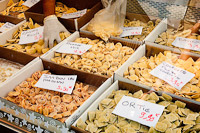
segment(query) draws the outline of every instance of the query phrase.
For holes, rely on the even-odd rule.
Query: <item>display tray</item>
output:
[[[112,82],[111,79],[105,78],[95,75],[89,75],[86,73],[74,70],[68,69],[62,66],[37,58],[37,60],[32,64],[24,69],[23,72],[14,77],[10,82],[0,87],[1,92],[0,97],[0,102],[2,106],[0,106],[0,110],[7,113],[9,115],[11,115],[27,121],[40,127],[48,130],[53,132],[54,131],[59,133],[63,128],[63,130],[71,125],[87,108],[94,100],[98,97],[110,86]],[[7,96],[8,92],[12,91],[13,89],[23,81],[30,77],[33,73],[37,71],[41,71],[42,70],[49,70],[52,74],[67,75],[77,75],[77,82],[81,82],[96,87],[97,89],[76,111],[69,117],[67,119],[64,124],[59,121],[54,119],[35,112],[30,110],[25,109],[13,103],[2,98],[3,97]],[[49,124],[48,128],[45,123]]]
[[[81,33],[77,32],[76,32],[68,38],[69,43],[70,42],[72,42],[76,39],[80,37],[92,39],[101,39],[91,34],[84,33],[80,32]],[[116,39],[109,39],[109,42],[111,42],[115,43],[120,42],[123,46],[127,46],[134,49],[136,51],[140,46],[139,44],[135,44],[128,41],[124,41]],[[62,44],[59,44],[56,46],[47,53],[41,56],[42,59],[46,59],[48,61],[52,62],[51,60],[54,56],[55,52],[58,48],[62,46]],[[64,67],[72,69],[79,71],[83,71],[82,70],[74,68],[73,68],[70,66],[63,65]],[[106,75],[94,74],[105,78],[109,78],[110,77]],[[85,72],[90,75],[91,74],[93,73]],[[134,58],[133,55],[132,53],[131,57],[132,57],[133,58]],[[126,61],[127,62],[128,62],[130,58]]]
[[[96,12],[98,12],[102,7],[102,3],[101,5],[100,0],[96,0],[90,1],[89,0],[85,1],[84,2],[79,0],[80,1],[71,1],[59,0],[56,2],[61,2],[67,6],[69,7],[73,7],[77,9],[77,10],[90,9],[88,12],[81,17],[76,19],[68,19],[58,18],[60,21],[67,29],[72,30],[78,30],[92,19]],[[29,17],[37,19],[42,22],[43,22],[44,16],[43,11],[43,7],[42,2],[44,1],[41,1],[39,2],[25,12],[26,19],[28,17]]]
[[[148,23],[148,21],[152,20],[155,25],[156,18],[157,19],[159,18],[155,17],[152,16],[150,18],[148,15],[144,15],[140,14],[132,13],[127,12],[126,15],[126,19],[133,21],[134,20],[140,20],[141,22]],[[130,39],[118,37],[115,37],[111,36],[112,39],[116,39],[124,41],[128,41],[133,43],[140,44],[140,45],[143,44],[145,39],[141,41],[137,41]],[[80,32],[91,34],[94,34],[91,32],[86,30],[87,27],[89,23],[87,23],[87,24],[83,26],[80,30]],[[153,32],[158,25],[154,28],[154,30],[150,32],[150,33]],[[163,18],[162,22],[164,20]],[[149,36],[151,34],[147,35]],[[147,36],[146,37],[147,39]]]
[[[185,20],[184,20],[169,19],[169,18],[167,19],[164,19],[149,35],[149,36],[146,37],[145,42],[146,44],[153,45],[156,47],[166,48],[170,48],[177,49],[180,53],[183,49],[184,48],[179,48],[172,45],[173,46],[162,45],[154,42],[156,41],[156,40],[159,36],[160,35],[164,32],[168,30],[167,29],[175,27],[177,27],[173,29],[177,29],[180,23],[183,27],[184,26],[183,30],[180,31],[191,29],[195,23],[193,22],[192,22]],[[194,55],[195,56],[199,56],[200,58],[200,55],[197,53],[191,51]]]
[[[154,91],[153,87],[148,86],[137,82],[124,77],[123,76],[125,71],[128,70],[129,66],[136,62],[137,61],[144,56],[147,57],[158,55],[161,51],[162,54],[164,51],[171,51],[171,52],[179,55],[181,54],[179,50],[178,49],[162,47],[158,47],[154,45],[144,44],[146,45],[141,46],[134,54],[129,60],[129,62],[127,62],[119,69],[115,72],[114,77],[114,81],[119,80],[127,83],[134,84],[134,85],[142,87],[146,89],[152,90],[153,89]],[[174,97],[180,97],[180,98],[194,103],[200,105],[200,102],[192,100],[192,99],[187,98],[178,96],[174,94],[168,92],[164,92]],[[194,53],[189,52],[187,53],[195,62],[198,58],[199,60],[199,56],[194,55]],[[159,90],[158,92],[160,92]]]
[[[138,91],[141,90],[144,92],[142,93],[147,93],[151,90],[144,88],[140,87],[136,85],[131,84],[118,80],[116,80],[100,97],[83,113],[80,117],[71,127],[71,129],[75,131],[77,133],[88,133],[88,132],[81,129],[77,127],[76,126],[78,120],[81,119],[82,119],[84,123],[88,118],[88,112],[91,111],[95,111],[98,107],[100,102],[107,97],[115,90],[128,90],[133,93]],[[193,111],[200,111],[200,107],[199,105],[182,98],[176,96],[172,96],[172,101],[174,101],[178,100],[182,102],[186,103],[186,107],[192,110]],[[163,95],[162,94],[162,92],[154,92],[159,96]]]

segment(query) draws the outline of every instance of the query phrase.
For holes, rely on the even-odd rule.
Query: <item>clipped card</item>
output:
[[[0,28],[0,32],[4,32],[11,28],[15,26],[16,25],[9,22],[7,22],[1,27]]]
[[[83,16],[87,11],[87,9],[82,9],[84,10],[78,11],[73,13],[63,14],[61,18],[66,19],[77,18]]]
[[[186,38],[178,37],[173,41],[172,45],[180,48],[188,49],[198,51],[200,51],[200,40]]]
[[[142,31],[143,27],[123,27],[123,31],[121,35],[120,36],[120,37],[124,37],[134,35],[141,35],[142,33]]]
[[[43,39],[43,33],[44,27],[42,26],[40,27],[29,30],[25,31],[24,30],[21,34],[21,35],[20,39],[19,44],[25,44],[37,42],[41,39]]]
[[[35,87],[37,87],[50,90],[56,91],[64,93],[71,94],[74,88],[75,82],[76,84],[77,75],[57,75],[43,74],[35,85]]]
[[[26,0],[22,5],[26,6],[30,8],[31,7],[40,1],[41,0]]]
[[[185,70],[174,66],[166,62],[163,62],[154,69],[150,72],[150,74],[163,80],[168,83],[172,86],[179,90],[181,90],[182,87],[192,79],[192,78],[196,75]]]
[[[162,114],[165,107],[164,106],[152,103],[139,99],[127,96],[123,96],[115,108],[112,113],[122,117],[124,117],[131,120],[135,121],[147,126],[151,127],[155,127],[159,119]]]
[[[62,46],[57,49],[56,52],[62,53],[73,54],[81,55],[87,51],[92,47],[92,45],[88,45],[80,43],[72,42],[65,41],[61,42],[62,44]]]

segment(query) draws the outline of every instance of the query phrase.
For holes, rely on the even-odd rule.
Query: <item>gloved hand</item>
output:
[[[44,20],[44,36],[45,48],[49,46],[50,50],[53,46],[54,42],[55,39],[57,42],[57,43],[61,42],[61,39],[59,35],[60,32],[69,32],[59,21],[55,15],[53,15],[46,17]]]

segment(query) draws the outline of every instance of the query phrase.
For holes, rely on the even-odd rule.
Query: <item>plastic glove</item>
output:
[[[49,46],[50,50],[53,46],[54,42],[55,39],[57,42],[57,43],[61,42],[61,39],[59,35],[60,32],[68,32],[66,28],[61,24],[55,15],[53,15],[46,17],[44,20],[44,36],[45,48]]]

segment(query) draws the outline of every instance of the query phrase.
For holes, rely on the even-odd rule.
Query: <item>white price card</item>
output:
[[[127,96],[123,96],[115,108],[112,113],[122,117],[124,117],[131,120],[135,121],[147,126],[151,127],[155,127],[159,119],[162,114],[165,107],[164,106],[152,103],[139,99]]]
[[[83,16],[87,11],[87,9],[86,9],[72,13],[67,14],[63,14],[61,18],[66,19],[77,18]]]
[[[11,28],[15,26],[16,25],[8,22],[7,22],[1,27],[0,28],[0,32],[4,32]]]
[[[25,31],[22,32],[21,35],[20,39],[19,44],[25,44],[37,42],[41,39],[43,39],[43,33],[44,27],[42,26],[34,29],[33,29]]]
[[[93,45],[89,45],[73,42],[68,42],[64,41],[60,43],[62,43],[62,46],[57,49],[56,52],[62,53],[73,54],[81,55],[91,48],[92,46]]]
[[[174,46],[181,48],[193,50],[198,51],[200,51],[200,40],[192,39],[187,38],[177,37],[172,44]]]
[[[141,35],[142,33],[142,31],[143,27],[123,27],[123,31],[121,35],[120,36],[120,37],[124,37],[134,35]]]
[[[50,90],[56,91],[64,93],[71,94],[74,88],[75,83],[77,78],[77,75],[57,75],[43,74],[35,85],[35,87],[37,87]]]
[[[41,0],[26,0],[22,5],[29,7],[31,7],[40,1]]]
[[[150,72],[150,74],[163,80],[170,84],[172,86],[179,90],[181,90],[182,87],[192,79],[192,78],[196,75],[185,70],[174,66],[166,62],[163,62],[154,69]]]

